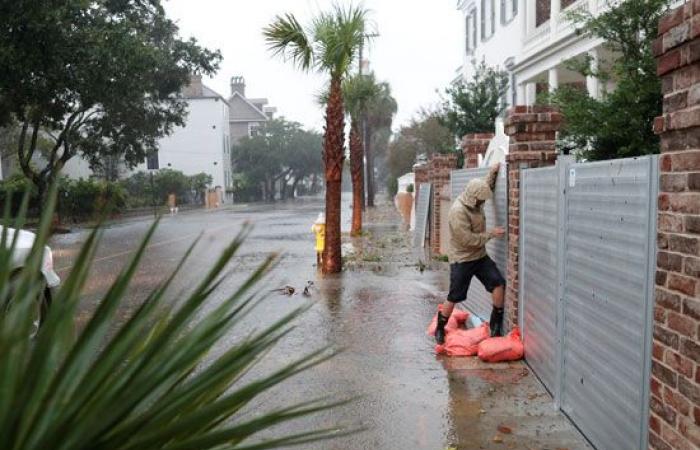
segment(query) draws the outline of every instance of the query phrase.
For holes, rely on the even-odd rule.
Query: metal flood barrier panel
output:
[[[414,235],[414,247],[424,247],[428,227],[431,193],[431,189],[432,185],[429,183],[420,183],[418,193],[418,197],[416,200],[416,217]]]
[[[557,247],[558,225],[557,215],[558,181],[558,167],[549,167],[521,171],[520,232],[520,260],[529,262],[522,265],[519,280],[520,296],[519,303],[521,310],[519,315],[528,361],[533,370],[550,393],[554,396],[557,375],[556,350],[558,344],[557,333],[557,300],[558,296],[557,275]]]
[[[506,165],[502,164],[498,176],[494,193],[493,200],[486,202],[485,207],[486,223],[487,229],[497,226],[501,226],[507,229],[507,208],[508,204],[507,173]],[[491,295],[487,292],[478,280],[473,280],[470,286],[465,306],[473,313],[483,320],[489,320],[492,307]],[[451,198],[453,202],[464,190],[471,179],[486,177],[490,168],[476,168],[451,171]],[[507,260],[507,230],[504,239],[492,239],[486,246],[489,255],[497,265],[505,279],[506,278]]]
[[[563,159],[555,169],[529,169],[522,172],[521,196],[522,202],[520,275],[522,282],[520,293],[523,331],[528,363],[553,395],[556,403],[598,450],[647,449],[649,389],[654,278],[656,259],[656,229],[658,182],[658,156],[573,164]],[[549,357],[553,363],[544,362]]]

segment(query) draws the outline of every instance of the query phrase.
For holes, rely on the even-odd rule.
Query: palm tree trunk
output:
[[[374,177],[374,162],[371,145],[371,132],[369,124],[366,125],[364,138],[365,142],[367,173],[367,207],[374,207],[375,188]]]
[[[350,153],[351,171],[353,194],[353,206],[352,219],[351,236],[359,236],[362,231],[363,189],[363,146],[357,121],[353,118],[350,133]]]
[[[325,246],[323,266],[323,273],[339,273],[342,269],[341,234],[341,192],[342,170],[344,158],[344,111],[341,87],[341,78],[332,78],[326,112],[326,128],[324,138],[324,152],[323,156],[325,168],[326,188],[326,223]]]

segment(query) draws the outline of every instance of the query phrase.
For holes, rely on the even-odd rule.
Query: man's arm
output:
[[[500,163],[495,163],[491,168],[487,176],[486,181],[492,192],[495,190],[497,177],[500,169]]]
[[[471,230],[471,224],[468,215],[465,214],[464,220],[460,222],[460,226],[450,226],[450,229],[452,236],[461,247],[483,247],[493,236],[490,230],[482,233],[476,233]]]

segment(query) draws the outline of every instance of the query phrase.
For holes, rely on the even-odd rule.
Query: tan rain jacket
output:
[[[450,263],[454,263],[474,261],[482,258],[487,255],[485,245],[492,237],[486,230],[486,219],[483,209],[483,203],[480,207],[476,206],[478,200],[488,201],[492,198],[499,167],[494,166],[486,178],[471,180],[462,194],[454,201],[448,216],[449,229],[450,233],[448,251],[448,258]]]

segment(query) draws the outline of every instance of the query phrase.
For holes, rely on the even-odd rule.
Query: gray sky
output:
[[[279,110],[278,114],[320,130],[323,123],[322,111],[314,102],[326,79],[320,76],[302,73],[278,58],[272,57],[266,46],[261,30],[279,14],[292,11],[303,23],[314,13],[330,7],[334,2],[329,0],[167,0],[165,3],[169,16],[178,22],[183,37],[193,36],[204,46],[221,49],[224,59],[219,72],[212,80],[204,82],[226,97],[229,93],[229,78],[234,75],[244,75],[247,85],[246,92],[249,97],[265,97]],[[456,0],[364,0],[363,5],[370,10],[370,18],[381,35],[371,45],[369,52],[371,66],[379,79],[389,81],[399,105],[399,111],[394,128],[408,121],[420,107],[434,103],[439,99],[436,89],[442,89],[454,78],[457,67],[461,64],[462,34],[462,15],[456,8]]]

